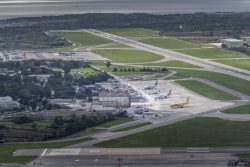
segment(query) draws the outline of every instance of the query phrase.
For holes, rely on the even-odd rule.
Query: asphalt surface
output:
[[[87,29],[85,30],[81,30],[95,35],[96,35],[124,44],[131,46],[135,48],[161,55],[166,57],[167,58],[171,58],[171,57],[182,61],[200,66],[210,70],[223,73],[237,77],[250,81],[250,71],[245,70],[226,65],[199,58],[184,54],[161,48],[146,44],[126,38],[103,32],[98,30],[91,29]]]
[[[237,121],[250,121],[250,115],[248,114],[227,114],[217,111],[219,112],[210,113],[203,116],[209,117],[213,117],[222,119],[226,120]]]
[[[250,147],[186,147],[161,148],[159,147],[149,147],[147,148],[69,148],[47,149],[20,149],[15,151],[14,156],[39,156],[46,157],[67,156],[91,156],[89,155],[96,156],[110,156],[121,155],[125,156],[132,155],[138,156],[139,155],[157,155],[175,153],[229,153],[233,154],[240,153],[249,153],[250,151]]]
[[[149,155],[127,156],[72,156],[50,157],[41,157],[37,159],[31,163],[26,166],[31,167],[53,167],[57,166],[64,167],[96,167],[185,167],[226,167],[228,160],[237,159],[231,154],[220,154],[216,153],[212,154],[202,153],[204,154],[198,153],[185,153],[183,154],[175,154],[153,155]]]

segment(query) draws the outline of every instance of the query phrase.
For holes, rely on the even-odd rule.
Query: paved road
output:
[[[172,57],[178,60],[197,65],[203,67],[212,71],[220,72],[223,73],[237,77],[250,81],[250,71],[245,70],[226,65],[214,62],[184,54],[161,48],[146,44],[136,41],[122,37],[106,33],[98,30],[89,29],[87,30],[83,30],[83,31],[96,35],[115,41],[124,44],[146,51],[161,55],[166,57],[167,58]]]
[[[26,166],[31,167],[56,167],[54,166],[67,167],[71,166],[74,167],[119,167],[119,158],[120,160],[120,167],[184,167],[182,166],[189,167],[226,167],[228,160],[237,159],[233,155],[229,154],[205,154],[207,153],[202,154],[198,153],[199,154],[193,153],[189,154],[185,153],[186,154],[175,154],[153,155],[131,156],[71,156],[49,157],[41,157],[37,159],[33,162]]]
[[[15,151],[14,156],[40,156],[44,157],[69,156],[91,156],[89,155],[96,156],[101,156],[99,155],[107,156],[124,155],[122,156],[135,155],[160,155],[174,153],[178,154],[183,153],[230,153],[234,154],[241,153],[249,153],[250,151],[250,147],[213,147],[209,148],[201,147],[192,147],[186,148],[182,147],[178,148],[179,147],[171,148],[150,147],[148,148],[70,148],[48,149],[20,149]]]
[[[250,121],[250,115],[248,114],[227,114],[217,111],[219,112],[210,113],[203,116],[209,117],[213,117],[222,119],[226,120],[239,121]]]

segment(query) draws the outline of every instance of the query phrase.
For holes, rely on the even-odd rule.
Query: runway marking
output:
[[[47,151],[47,148],[45,148],[41,155],[42,156],[44,156]]]
[[[191,153],[209,153],[210,151],[210,149],[208,148],[187,148],[186,152]]]
[[[99,153],[101,151],[99,150],[90,150],[91,153]]]

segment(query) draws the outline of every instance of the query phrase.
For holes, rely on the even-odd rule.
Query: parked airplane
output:
[[[157,82],[153,85],[146,86],[145,85],[144,90],[151,90],[156,88],[158,84],[158,81],[155,81]]]
[[[173,109],[174,108],[185,108],[183,107],[190,103],[190,97],[188,97],[185,102],[178,102],[171,105],[169,106]]]
[[[149,95],[154,95],[159,93],[159,91],[151,91],[150,90]]]
[[[167,96],[170,96],[172,93],[172,91],[171,88]]]
[[[163,94],[161,95],[156,98],[157,99],[167,99],[168,97],[169,96]]]

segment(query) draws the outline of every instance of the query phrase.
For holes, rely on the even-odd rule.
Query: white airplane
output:
[[[167,99],[169,97],[166,95],[161,95],[156,98],[158,99]]]
[[[157,82],[153,85],[146,86],[145,85],[144,90],[151,90],[156,88],[158,84],[158,81],[155,81]]]
[[[151,91],[150,90],[149,95],[154,95],[159,93],[159,91]]]
[[[146,86],[145,85],[144,90],[151,90],[156,88],[156,85],[151,85],[150,86]]]

